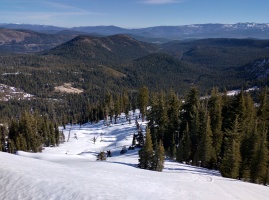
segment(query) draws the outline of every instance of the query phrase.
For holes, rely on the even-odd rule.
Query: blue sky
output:
[[[135,28],[164,25],[168,26],[208,23],[231,23],[246,22],[269,23],[269,0],[0,0],[0,23],[22,23],[52,25],[66,27],[84,26],[113,25],[128,28]]]

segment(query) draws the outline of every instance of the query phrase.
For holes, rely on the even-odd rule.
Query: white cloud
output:
[[[139,2],[141,2],[141,3],[145,4],[158,5],[165,4],[180,3],[184,1],[182,0],[144,0]]]

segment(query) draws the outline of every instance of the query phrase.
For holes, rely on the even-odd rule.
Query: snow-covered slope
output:
[[[33,95],[27,93],[22,90],[21,89],[6,85],[2,84],[0,84],[0,101],[8,101],[13,99],[20,100],[28,100],[34,97],[33,96]],[[12,73],[3,73],[2,75],[4,76]],[[20,73],[14,73],[16,75]]]
[[[67,127],[64,131],[67,140],[70,132],[69,141],[55,148],[47,148],[41,153],[34,154],[23,152],[18,152],[18,156],[0,152],[0,199],[7,200],[15,200],[20,199],[25,200],[32,199],[45,200],[49,199],[62,200],[119,199],[187,199],[194,200],[199,199],[213,200],[217,199],[242,200],[252,199],[262,200],[268,199],[269,193],[269,187],[254,184],[246,183],[236,180],[222,178],[217,171],[212,171],[193,166],[185,165],[170,161],[166,161],[164,172],[157,172],[140,169],[136,167],[138,160],[137,150],[129,150],[126,154],[122,155],[119,153],[123,146],[129,146],[132,141],[132,135],[136,131],[134,121],[131,125],[123,120],[117,124],[109,126],[104,126],[102,122],[93,125],[87,124],[81,127],[77,126]],[[103,150],[111,150],[113,156],[108,158],[107,161],[96,161],[96,155]],[[96,138],[95,144],[92,140]]]

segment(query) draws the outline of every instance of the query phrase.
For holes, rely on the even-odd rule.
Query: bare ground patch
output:
[[[64,85],[59,86],[55,87],[55,91],[58,92],[72,93],[76,93],[78,94],[83,92],[83,90],[81,89],[76,88],[72,87],[71,83],[64,83]]]

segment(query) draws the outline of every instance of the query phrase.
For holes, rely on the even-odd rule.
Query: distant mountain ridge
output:
[[[75,32],[93,33],[103,35],[127,34],[136,35],[141,37],[158,38],[163,38],[173,40],[193,39],[214,38],[250,38],[265,39],[269,39],[269,23],[247,23],[225,24],[194,24],[190,25],[170,26],[161,26],[141,28],[131,29],[123,28],[115,26],[85,26],[69,28],[65,28],[61,27],[40,25],[22,24],[8,24],[0,23],[0,27],[10,29],[24,29],[36,31],[44,33],[49,33],[54,34],[64,30],[77,31]]]
[[[56,34],[47,34],[34,31],[30,30],[15,30],[4,28],[0,28],[0,52],[3,53],[23,53],[36,52],[44,50],[50,49],[60,44],[68,41],[72,39],[77,36],[79,35],[75,33],[63,34],[64,33]]]
[[[67,29],[65,28],[59,27],[47,25],[31,24],[21,24],[5,23],[0,23],[0,27],[10,29],[19,29],[30,30],[45,33],[56,33],[60,31]]]

